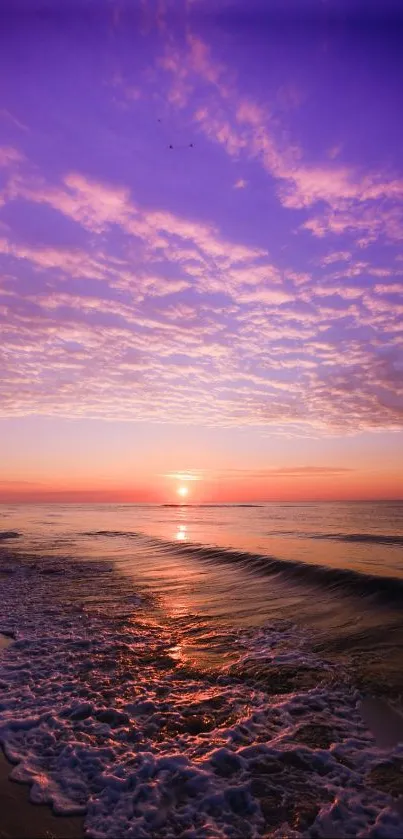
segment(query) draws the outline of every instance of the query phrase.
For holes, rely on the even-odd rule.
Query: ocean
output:
[[[14,767],[13,778],[31,784],[32,801],[51,804],[57,813],[83,814],[89,837],[186,837],[399,837],[403,835],[403,720],[400,715],[403,693],[403,502],[227,505],[3,505],[0,509],[0,632],[13,641],[0,652],[0,742]]]

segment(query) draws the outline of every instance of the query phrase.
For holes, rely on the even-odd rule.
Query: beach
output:
[[[0,630],[12,639],[0,654],[0,739],[7,758],[14,763],[13,779],[30,786],[30,801],[53,808],[53,835],[102,837],[179,836],[189,837],[244,836],[400,836],[402,830],[399,776],[403,752],[398,718],[401,686],[396,661],[400,647],[396,602],[385,603],[385,576],[379,576],[379,598],[363,575],[368,592],[330,595],[320,577],[308,579],[319,606],[309,599],[310,625],[303,619],[308,590],[284,563],[285,579],[275,564],[262,571],[263,556],[234,550],[153,537],[135,530],[80,531],[81,556],[73,535],[73,513],[49,508],[47,514],[62,518],[44,540],[44,510],[35,509],[37,528],[19,529],[23,512],[8,511],[7,531],[21,534],[2,540],[1,561],[2,604]],[[7,813],[19,812],[28,838],[49,808],[28,805],[26,787],[7,781]],[[394,630],[388,651],[374,629],[388,615]],[[114,510],[115,526],[129,515],[139,524],[142,512]],[[226,589],[230,584],[234,601],[225,616]],[[188,571],[184,584],[178,578],[178,563]],[[203,510],[187,511],[188,520],[203,517]],[[355,612],[346,631],[348,609],[354,600]],[[252,514],[239,509],[232,514],[238,521]],[[19,826],[10,821],[9,836],[17,838]],[[153,511],[157,531],[163,510]],[[256,601],[256,614],[249,613],[251,597]],[[263,600],[273,619],[261,614]],[[273,520],[276,511],[265,510],[266,518]],[[328,612],[328,628],[324,629],[324,611]],[[54,829],[65,823],[65,835]],[[399,597],[398,577],[393,597]]]
[[[66,0],[6,0],[1,4],[0,209],[0,839],[403,839],[403,156],[402,152],[403,4],[394,0]]]
[[[37,806],[32,804],[29,799],[29,786],[15,783],[9,778],[12,767],[2,754],[0,760],[0,792],[1,822],[0,835],[1,839],[81,839],[84,835],[83,820],[75,817],[65,817],[61,818],[54,815],[48,806]]]
[[[127,0],[6,0],[1,4],[0,211],[0,839],[403,839],[403,155],[402,151],[403,5],[396,0]]]

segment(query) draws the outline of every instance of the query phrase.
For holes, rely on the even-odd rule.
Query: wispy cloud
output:
[[[228,69],[214,58],[207,45],[199,39],[188,38],[187,50],[181,52],[178,48],[168,47],[163,62],[164,69],[172,74],[173,78],[170,89],[171,101],[181,107],[188,105],[201,83],[210,85],[208,100],[193,112],[193,119],[198,129],[212,142],[221,145],[231,158],[256,160],[276,185],[280,202],[286,208],[294,210],[310,210],[320,205],[320,209],[303,223],[303,228],[315,235],[350,233],[362,248],[384,235],[393,242],[402,239],[403,215],[401,205],[403,194],[403,178],[394,176],[381,170],[370,170],[364,173],[358,167],[341,162],[340,157],[342,150],[340,144],[327,151],[320,162],[308,162],[297,142],[284,139],[284,134],[268,108],[252,98],[241,95]],[[186,88],[186,97],[180,94]],[[240,178],[236,186],[244,183]]]
[[[176,472],[168,473],[163,476],[164,477],[171,479],[175,481],[187,482],[200,481],[206,473],[199,470],[191,470],[193,471]]]
[[[403,177],[392,167],[347,157],[348,143],[318,125],[309,145],[309,128],[301,116],[304,92],[281,94],[281,85],[272,97],[251,72],[237,75],[220,40],[210,43],[188,25],[180,37],[174,36],[162,14],[152,57],[139,49],[132,78],[119,54],[109,79],[92,99],[93,81],[85,87],[87,99],[74,95],[48,115],[45,101],[42,121],[25,132],[8,120],[16,135],[0,148],[3,181],[0,243],[1,417],[33,414],[267,429],[273,434],[323,434],[403,427],[402,378],[401,262],[394,250],[402,236]],[[189,155],[171,155],[159,121],[194,145]],[[267,477],[308,474],[306,466],[267,471]],[[309,474],[338,474],[310,469]],[[86,49],[82,69],[88,72]]]
[[[255,470],[257,469],[236,469],[220,470],[219,479],[225,478],[231,480],[243,480],[247,481],[254,480],[269,480],[273,478],[291,478],[322,477],[342,475],[346,473],[350,473],[356,471],[352,468],[332,466],[321,466],[311,465],[299,466],[298,465]]]
[[[234,189],[244,189],[247,187],[248,183],[245,179],[238,179],[234,184]]]
[[[0,167],[7,167],[20,163],[24,159],[24,155],[16,148],[4,146],[0,146]]]

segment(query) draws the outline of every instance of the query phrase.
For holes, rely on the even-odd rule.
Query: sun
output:
[[[185,486],[180,486],[177,490],[178,495],[179,495],[183,498],[185,498],[188,494],[188,488]]]

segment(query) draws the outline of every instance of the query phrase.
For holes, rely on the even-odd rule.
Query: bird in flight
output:
[[[189,147],[190,148],[194,148],[194,143],[192,142],[185,145],[178,145],[174,146],[171,142],[168,146],[169,149],[172,150],[175,148],[177,149],[181,149]],[[157,120],[160,124],[162,121],[162,119],[161,118],[157,118]]]

